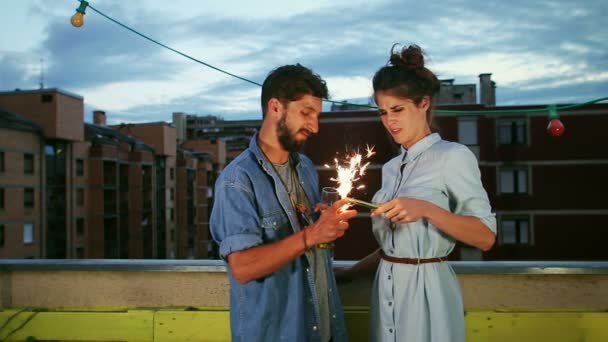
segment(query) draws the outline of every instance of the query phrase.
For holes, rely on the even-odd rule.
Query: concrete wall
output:
[[[24,267],[20,270],[5,266],[9,261],[0,263],[0,295],[2,307],[44,307],[49,308],[72,307],[88,308],[105,307],[177,307],[182,306],[205,307],[225,307],[229,305],[229,286],[227,277],[220,261],[182,261],[176,262],[152,261],[148,263],[132,260],[105,262],[93,260],[55,262],[46,259],[47,270]],[[556,272],[547,271],[531,274],[515,273],[511,270],[500,273],[483,274],[482,269],[476,274],[469,271],[458,274],[464,297],[465,310],[490,310],[544,311],[548,310],[571,311],[608,311],[608,262],[604,268],[602,272],[581,274],[580,269],[569,272],[567,268],[553,267]],[[339,285],[344,306],[368,306],[372,279],[365,278]],[[13,261],[27,265],[29,261]]]

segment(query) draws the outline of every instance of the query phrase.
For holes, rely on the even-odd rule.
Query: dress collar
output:
[[[415,143],[409,150],[404,148],[403,145],[401,147],[402,163],[407,163],[414,160],[421,154],[432,146],[432,145],[441,140],[441,136],[437,133],[433,133],[426,136],[422,139]]]

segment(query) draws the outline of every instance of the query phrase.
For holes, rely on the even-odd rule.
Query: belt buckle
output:
[[[421,263],[421,258],[417,258],[417,262],[416,264],[418,267]]]

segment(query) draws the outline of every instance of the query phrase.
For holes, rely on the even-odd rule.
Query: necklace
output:
[[[275,172],[280,177],[278,177],[281,183],[284,187],[287,193],[292,207],[297,214],[298,222],[302,228],[311,224],[313,220],[308,211],[306,204],[302,203],[298,203],[298,192],[299,188],[303,191],[300,187],[298,181],[293,181],[298,177],[292,164],[292,157],[290,152],[288,155],[287,163],[284,165],[275,165],[270,159],[260,144],[259,136],[258,138],[258,143],[260,146],[260,150]],[[278,171],[276,166],[282,167],[283,166],[287,166],[288,170],[282,174]],[[282,175],[287,179],[283,179]]]
[[[291,164],[291,157],[286,164],[275,164],[271,163],[275,171],[278,175],[281,182],[285,188],[291,201],[294,206],[297,201],[297,188],[293,179],[297,177],[294,174],[294,170]]]
[[[297,214],[298,222],[301,228],[310,225],[313,221],[308,212],[308,209],[305,203],[300,203],[298,200],[300,194],[299,192],[301,189],[298,181],[297,180],[297,174],[295,170],[291,156],[290,155],[286,164],[275,164],[271,162],[270,163],[274,170],[277,174],[288,195],[292,207]]]

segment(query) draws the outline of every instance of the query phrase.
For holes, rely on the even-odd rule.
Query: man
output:
[[[312,205],[319,202],[318,177],[313,162],[298,152],[309,137],[318,131],[318,119],[322,106],[322,99],[329,95],[325,82],[309,69],[298,64],[279,67],[270,73],[262,85],[262,109],[264,117],[260,131],[252,139],[249,147],[226,167],[215,184],[215,201],[210,222],[213,238],[220,244],[220,256],[227,261],[231,290],[231,332],[234,341],[346,341],[347,337],[343,315],[328,250],[316,248],[319,243],[331,242],[343,235],[348,226],[348,220],[358,213],[353,210],[340,210],[345,201],[336,202],[331,207],[318,205],[313,212]]]

